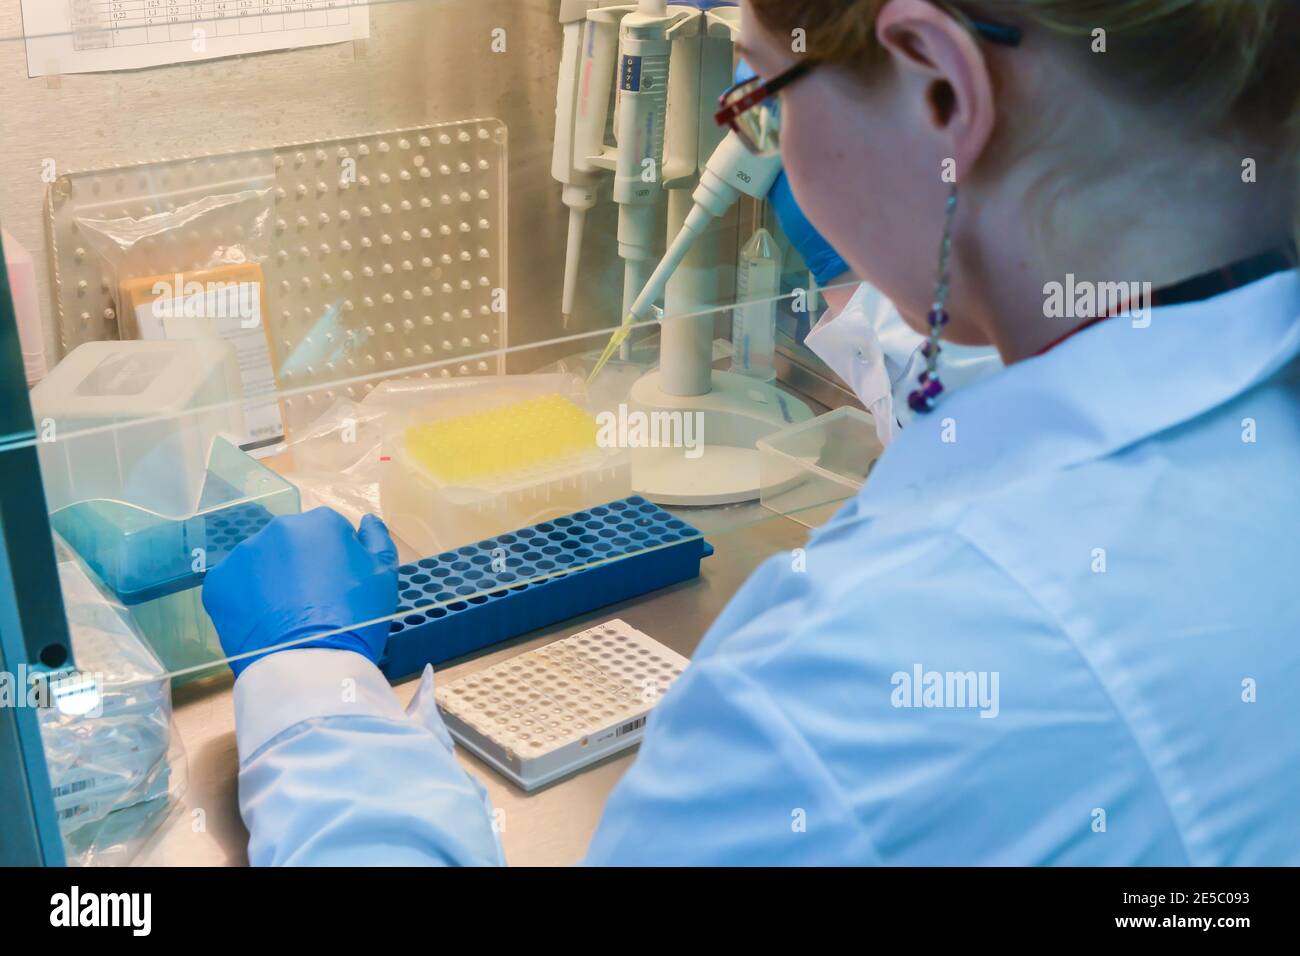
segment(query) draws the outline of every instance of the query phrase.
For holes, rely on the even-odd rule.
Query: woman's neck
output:
[[[1025,221],[998,223],[986,215],[971,226],[987,237],[1002,237],[1005,244],[957,243],[969,251],[959,265],[972,295],[973,314],[1008,364],[1028,358],[1099,315],[1116,312],[1132,291],[1159,289],[1287,244],[1294,233],[1296,161],[1260,161],[1259,178],[1251,182],[1240,157],[1217,149],[1194,165],[1189,158],[1175,167],[1151,165],[1147,174],[1128,173],[1123,180],[1112,177],[1058,197],[1048,219],[1038,228],[1026,228]],[[981,262],[979,249],[992,250]],[[1033,208],[1027,198],[1019,208]]]

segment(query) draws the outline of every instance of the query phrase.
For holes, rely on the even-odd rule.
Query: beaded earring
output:
[[[941,350],[942,331],[949,321],[946,305],[949,293],[952,228],[958,200],[958,186],[953,184],[946,204],[944,232],[941,244],[934,300],[928,318],[930,332],[926,342],[922,345],[921,352],[926,361],[926,368],[919,376],[917,389],[910,393],[908,400],[909,407],[917,414],[927,414],[933,411],[944,388],[937,373],[938,360]]]

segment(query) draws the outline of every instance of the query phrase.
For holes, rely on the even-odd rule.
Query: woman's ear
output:
[[[933,135],[942,157],[955,159],[958,182],[976,165],[991,139],[997,113],[993,84],[984,53],[972,31],[957,18],[928,0],[887,0],[876,21],[877,38],[891,58],[905,95],[914,95],[918,132]]]

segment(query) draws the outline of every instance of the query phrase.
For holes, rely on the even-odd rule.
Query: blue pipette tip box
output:
[[[131,532],[124,532],[120,524],[121,515],[106,516],[92,508],[78,505],[59,513],[53,523],[59,533],[125,606],[130,607],[201,585],[207,570],[222,561],[236,545],[265,526],[275,515],[259,504],[250,502],[183,519],[149,523]],[[201,549],[204,563],[196,568],[195,553]]]
[[[637,495],[554,519],[399,567],[399,613],[391,625],[387,646],[379,667],[391,681],[416,674],[427,664],[441,663],[581,614],[699,576],[700,561],[714,552],[697,529]]]
[[[207,472],[195,513],[178,517],[159,514],[127,501],[96,499],[77,502],[51,514],[51,526],[123,604],[133,607],[201,585],[207,571],[222,561],[239,542],[257,532],[279,514],[299,512],[299,493],[292,484],[221,437],[211,444]]]

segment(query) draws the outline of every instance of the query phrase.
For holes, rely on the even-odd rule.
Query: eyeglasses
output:
[[[721,95],[715,117],[717,125],[732,129],[752,153],[761,157],[775,156],[780,150],[780,100],[775,98],[784,89],[807,74],[818,65],[817,59],[803,59],[768,82],[756,76],[735,84]],[[954,11],[977,35],[992,43],[1013,48],[1019,46],[1024,33],[1017,27],[973,19]]]

